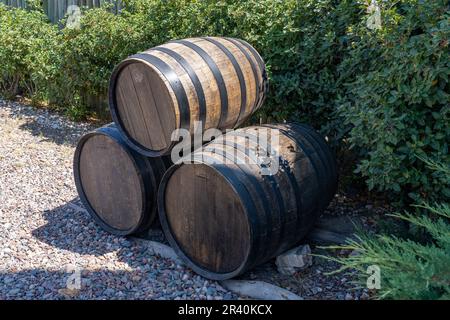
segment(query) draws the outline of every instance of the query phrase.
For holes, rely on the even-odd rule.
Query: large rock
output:
[[[237,294],[242,296],[246,296],[250,298],[256,299],[269,300],[303,300],[303,298],[287,290],[277,286],[261,281],[234,280],[226,280],[221,282],[221,284],[224,288]]]
[[[144,244],[147,248],[148,250],[151,255],[157,255],[163,258],[169,259],[173,261],[175,263],[179,265],[183,265],[183,263],[181,259],[180,259],[172,248],[164,244],[157,242],[153,241],[149,241],[137,238],[133,238],[134,240],[135,241]]]
[[[312,261],[311,250],[309,245],[304,245],[297,247],[286,252],[276,258],[276,264],[279,272],[286,275],[291,275],[299,271],[309,267],[312,265]]]

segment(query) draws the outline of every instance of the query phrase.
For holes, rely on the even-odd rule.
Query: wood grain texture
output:
[[[266,74],[264,62],[255,52],[238,40],[215,37],[185,39],[170,42],[125,59],[117,66],[111,77],[110,88],[110,107],[113,118],[128,139],[128,143],[137,151],[148,156],[168,154],[173,145],[168,139],[168,132],[180,128],[186,128],[193,134],[195,121],[202,121],[204,129],[215,128],[222,130],[238,127],[256,111],[266,93],[262,88]],[[139,74],[145,74],[148,81],[142,85],[132,79],[140,78]],[[144,87],[152,88],[155,104],[150,103],[152,97]],[[155,97],[158,92],[165,92],[165,94]],[[165,64],[163,70],[158,64]],[[186,96],[186,102],[181,101]],[[140,60],[144,63],[135,63]],[[147,109],[154,109],[158,111],[152,111]],[[134,63],[140,67],[134,67]]]
[[[160,150],[166,148],[170,143],[171,132],[176,128],[176,117],[172,105],[172,99],[164,83],[156,72],[144,63],[137,62],[129,64],[123,68],[118,78],[116,93],[117,109],[125,131],[132,135],[135,140],[140,141],[142,145],[153,150]]]
[[[238,267],[249,251],[249,227],[239,197],[224,178],[210,167],[203,165],[185,165],[172,176],[167,189],[167,195],[165,204],[170,227],[175,235],[177,241],[186,253],[194,258],[196,263],[205,268],[211,269],[220,273],[233,271]],[[230,258],[229,252],[233,252],[233,256]],[[179,191],[183,192],[181,197]]]
[[[75,152],[74,161],[74,173],[77,190],[86,208],[100,226],[109,232],[119,235],[126,235],[139,232],[147,228],[154,222],[156,215],[156,192],[163,175],[169,165],[165,159],[159,158],[149,159],[130,149],[123,140],[118,130],[112,124],[87,134],[80,139]]]
[[[80,162],[80,169],[82,185],[85,194],[91,206],[103,221],[112,227],[121,230],[127,230],[138,224],[141,217],[141,212],[143,208],[143,201],[140,188],[140,182],[138,174],[132,161],[125,151],[114,141],[103,135],[97,135],[85,142],[81,155]]]
[[[198,273],[208,278],[221,280],[237,276],[252,267],[262,263],[287,250],[299,242],[309,231],[320,214],[330,202],[336,190],[337,180],[334,158],[324,139],[310,127],[298,124],[280,124],[244,128],[226,134],[193,153],[195,164],[180,164],[171,168],[163,179],[159,192],[159,213],[163,228],[169,241],[185,262]],[[279,168],[273,175],[261,175],[263,167],[260,161],[269,148],[278,152]],[[263,144],[255,138],[261,138],[264,130],[268,130],[269,147]],[[229,205],[239,203],[238,207],[233,210],[224,203],[217,203],[217,197]],[[247,223],[249,231],[244,231],[237,224]],[[279,144],[275,144],[275,135],[278,131]],[[228,234],[229,238],[224,238],[222,234]],[[223,245],[225,239],[229,244]]]

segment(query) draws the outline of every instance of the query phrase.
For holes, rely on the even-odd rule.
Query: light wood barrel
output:
[[[75,151],[74,162],[74,174],[76,187],[80,197],[87,210],[99,225],[108,232],[118,235],[127,235],[140,232],[150,227],[156,217],[156,196],[159,183],[168,165],[167,160],[160,157],[156,158],[146,158],[128,147],[114,125],[108,125],[85,135],[80,140]]]
[[[203,129],[216,128],[223,130],[239,126],[263,104],[267,90],[267,77],[264,61],[253,47],[243,40],[230,38],[204,37],[172,41],[129,57],[117,65],[111,76],[109,88],[110,109],[113,119],[129,144],[137,151],[147,156],[157,156],[169,153],[174,144],[170,136],[175,129],[184,128],[193,133],[195,121],[201,121]]]
[[[164,176],[158,193],[158,205],[161,224],[168,240],[179,255],[194,271],[207,278],[218,280],[231,278],[282,253],[297,244],[308,232],[321,212],[325,209],[335,194],[337,183],[337,174],[335,161],[331,151],[322,137],[310,127],[298,124],[285,124],[269,126],[251,127],[230,132],[193,153],[194,163],[178,163],[170,168]],[[264,155],[255,157],[255,150],[266,152],[270,150],[278,150],[279,158],[273,157],[275,163],[279,161],[279,169],[271,175],[262,175],[267,165],[256,160],[265,160]],[[275,146],[274,131],[269,131],[271,149],[248,138],[255,137],[264,129],[279,130],[279,145]]]

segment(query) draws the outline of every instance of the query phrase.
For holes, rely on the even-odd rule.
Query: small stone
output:
[[[137,282],[141,281],[141,277],[137,275],[136,275],[132,277],[132,281]]]
[[[110,296],[114,294],[114,290],[110,288],[106,288],[108,289],[104,290],[103,294],[107,296]]]
[[[15,279],[12,277],[5,277],[3,281],[4,281],[5,284],[9,284],[13,282],[14,282]]]
[[[339,255],[344,256],[349,256],[349,255],[352,251],[345,249],[343,249],[339,251]]]
[[[313,289],[311,290],[313,294],[315,294],[319,293],[323,291],[322,288],[318,287],[313,287],[315,288],[311,288]]]
[[[344,299],[347,300],[353,300],[353,298],[352,294],[348,293],[347,292]]]
[[[20,291],[19,289],[13,289],[9,291],[8,294],[8,295],[13,296],[17,295]]]
[[[276,263],[278,271],[282,274],[288,275],[292,275],[299,271],[307,268],[312,265],[312,261],[311,250],[309,245],[303,245],[298,247],[297,247],[286,252],[276,258]]]
[[[60,289],[59,288],[58,293],[66,297],[71,298],[78,296],[80,292],[81,291],[77,289],[73,289],[65,288],[64,289]]]

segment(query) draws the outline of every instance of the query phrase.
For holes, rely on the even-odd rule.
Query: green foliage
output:
[[[127,56],[173,39],[209,35],[238,37],[247,40],[262,54],[268,67],[270,88],[266,104],[253,119],[260,117],[266,121],[296,120],[310,123],[328,136],[331,144],[343,155],[342,162],[366,181],[368,189],[386,191],[402,204],[421,199],[431,201],[449,198],[448,182],[438,173],[432,172],[414,155],[427,156],[446,165],[450,163],[448,153],[449,129],[449,17],[448,2],[444,0],[428,1],[413,0],[381,1],[382,26],[378,31],[367,28],[367,0],[220,0],[125,0],[125,6],[120,15],[113,15],[107,5],[101,8],[83,11],[80,29],[63,28],[59,31],[47,21],[36,5],[29,11],[0,7],[0,58],[5,62],[0,67],[2,77],[0,87],[4,95],[24,94],[37,99],[44,99],[80,118],[91,111],[92,96],[106,96],[109,77],[115,65]]]
[[[380,269],[381,280],[380,287],[376,292],[377,298],[394,299],[450,299],[450,206],[446,203],[432,205],[424,204],[415,207],[426,210],[428,214],[394,214],[393,217],[400,219],[410,224],[410,228],[420,229],[428,235],[420,241],[386,234],[376,236],[365,233],[359,234],[359,241],[352,241],[346,246],[331,247],[335,249],[348,249],[357,251],[360,255],[351,255],[346,258],[328,258],[338,262],[343,266],[335,272],[341,272],[348,269],[355,269],[359,272],[359,283],[364,287],[368,276],[366,272],[368,266],[377,265]],[[440,172],[450,179],[449,169],[441,164],[436,166],[432,165],[432,169]]]
[[[159,44],[171,39],[210,35],[239,37],[248,41],[263,55],[269,69],[270,85],[270,95],[267,103],[261,114],[265,119],[281,121],[290,118],[300,119],[337,135],[333,122],[334,99],[339,91],[337,83],[339,75],[337,69],[347,47],[346,31],[351,25],[360,21],[365,6],[348,0],[338,2],[330,0],[315,1],[309,0],[248,0],[208,1],[178,0],[172,1],[128,0],[126,9],[145,23],[142,31],[148,33],[146,44]]]
[[[52,56],[57,46],[57,28],[47,23],[47,17],[38,11],[30,11],[22,9],[10,9],[5,6],[0,4],[0,78],[0,91],[2,95],[11,97],[20,94],[31,97],[39,97],[45,94],[49,76],[54,70]]]
[[[260,51],[268,64],[270,80],[270,94],[267,105],[263,111],[265,117],[279,121],[284,119],[293,118],[310,123],[330,135],[337,136],[335,119],[332,113],[335,107],[334,100],[340,91],[337,68],[347,49],[347,29],[361,18],[362,7],[354,1],[252,1],[238,2],[231,15],[236,22],[236,28],[232,35],[246,39]]]
[[[348,249],[356,250],[361,254],[335,259],[344,266],[338,271],[343,271],[347,269],[355,269],[359,271],[361,285],[365,285],[368,276],[366,272],[368,266],[375,265],[380,266],[381,276],[381,289],[375,293],[379,298],[392,299],[450,299],[450,222],[450,207],[445,204],[433,206],[424,206],[434,215],[430,217],[424,215],[398,214],[394,216],[409,222],[417,227],[424,228],[433,238],[433,242],[424,244],[407,239],[403,239],[392,235],[373,236],[369,235],[361,235],[358,242],[353,241],[347,246],[338,247]]]
[[[83,111],[83,98],[89,96],[106,95],[110,75],[115,65],[128,56],[146,48],[142,41],[142,32],[134,24],[130,24],[127,15],[114,15],[109,10],[102,8],[85,10],[81,17],[80,28],[64,28],[60,34],[61,42],[58,59],[55,61],[60,71],[50,89],[52,96],[52,101],[57,104],[69,108],[74,105]]]
[[[439,173],[432,172],[416,156],[426,156],[439,161],[445,165],[449,166],[448,145],[450,138],[449,115],[450,108],[449,93],[450,53],[449,47],[450,29],[450,16],[445,1],[432,1],[419,4],[415,1],[399,1],[397,5],[384,11],[385,28],[375,33],[363,28],[354,32],[362,39],[355,43],[347,58],[340,66],[342,73],[356,65],[365,66],[355,77],[350,76],[351,82],[346,83],[346,96],[341,98],[338,113],[350,129],[348,133],[349,141],[361,157],[357,170],[366,180],[369,188],[406,195],[412,200],[426,199],[430,201],[450,198],[449,182]]]

